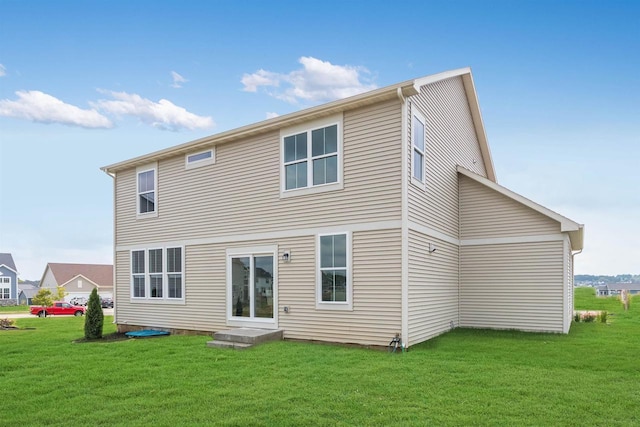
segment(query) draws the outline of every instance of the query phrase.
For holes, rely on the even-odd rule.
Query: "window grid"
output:
[[[338,125],[334,124],[324,127],[310,130],[283,138],[284,170],[285,190],[314,187],[325,184],[338,183]]]
[[[183,247],[170,247],[172,248],[151,249],[132,251],[131,256],[132,262],[131,266],[132,278],[132,297],[143,299],[171,300],[182,299],[184,294],[183,285],[183,262],[182,257],[183,251]]]
[[[156,169],[151,169],[143,171],[137,173],[138,181],[138,214],[148,214],[156,212],[156,202],[155,179]]]
[[[320,236],[320,290],[322,303],[347,303],[349,290],[348,275],[348,246],[346,234],[337,234],[333,235],[326,235]]]

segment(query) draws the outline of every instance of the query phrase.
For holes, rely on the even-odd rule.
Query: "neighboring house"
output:
[[[17,305],[18,295],[17,289],[18,273],[15,263],[10,253],[0,253],[0,306],[12,306]]]
[[[55,291],[57,287],[64,287],[66,292],[65,300],[69,301],[73,298],[78,297],[83,297],[88,299],[93,289],[96,288],[100,296],[104,298],[113,296],[113,265],[91,264],[48,263],[46,267],[40,282],[40,287],[44,287]]]
[[[613,283],[602,285],[597,287],[597,296],[611,296],[620,295],[621,291],[626,290],[632,295],[640,294],[640,284],[628,283]]]
[[[115,320],[120,331],[144,327],[208,331],[244,326],[283,330],[285,338],[385,346],[398,332],[409,347],[456,327],[511,329],[568,333],[573,311],[573,253],[583,247],[583,226],[498,185],[470,70],[465,68],[416,79],[250,125],[104,167],[114,182],[116,301]]]
[[[37,285],[25,283],[18,283],[18,305],[32,305],[32,299],[38,294],[39,288]]]

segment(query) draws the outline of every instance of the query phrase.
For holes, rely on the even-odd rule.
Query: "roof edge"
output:
[[[5,264],[0,264],[0,267],[4,267],[13,272],[17,274],[18,274],[18,271],[13,269],[12,267]]]
[[[97,288],[99,289],[101,286],[102,285],[99,285],[95,282],[89,278],[82,274],[77,274],[77,275],[73,277],[64,283],[57,286],[60,287],[64,287],[71,282],[79,278],[82,278],[86,280],[92,284]]]
[[[459,165],[457,165],[457,172],[507,197],[532,209],[560,223],[561,232],[567,232],[572,240],[572,250],[581,250],[583,246],[584,234],[584,225],[580,224],[541,205],[502,186]]]

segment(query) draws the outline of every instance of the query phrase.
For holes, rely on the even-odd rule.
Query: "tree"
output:
[[[34,305],[39,305],[43,307],[52,307],[54,300],[51,290],[47,288],[41,288],[36,295],[32,300]]]
[[[86,339],[98,339],[102,338],[103,330],[104,316],[101,305],[99,296],[95,287],[91,293],[88,303],[85,320],[84,330]]]
[[[64,287],[58,286],[55,293],[52,293],[52,297],[55,298],[56,301],[63,301],[67,293]]]

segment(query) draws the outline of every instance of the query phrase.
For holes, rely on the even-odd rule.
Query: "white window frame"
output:
[[[411,179],[412,183],[422,188],[425,188],[426,176],[426,161],[427,141],[426,132],[427,128],[425,116],[419,111],[415,104],[412,104],[411,113],[411,133],[410,131],[411,139]],[[423,145],[424,149],[422,151],[415,145],[414,134],[414,130],[415,126],[414,123],[417,118],[423,125],[424,130],[423,137],[424,138]],[[415,162],[416,152],[422,155],[422,177],[420,179],[415,176]]]
[[[343,114],[339,113],[334,115],[308,122],[281,130],[280,135],[280,197],[283,198],[323,192],[339,190],[343,189]],[[313,185],[313,160],[329,157],[325,154],[317,156],[312,156],[312,131],[328,127],[333,125],[337,126],[337,182]],[[284,138],[298,134],[307,132],[307,155],[306,159],[307,167],[307,186],[293,189],[286,189],[285,151]],[[301,159],[294,163],[302,163]]]
[[[130,301],[137,303],[185,304],[186,283],[185,278],[185,246],[177,245],[163,245],[161,246],[153,246],[141,248],[131,249],[129,254],[130,264]],[[181,272],[168,272],[168,249],[173,249],[178,247],[181,251]],[[168,279],[168,274],[181,274],[181,298],[169,298]],[[161,273],[150,273],[149,254],[150,250],[162,250],[162,260],[163,264]],[[151,297],[151,283],[150,276],[160,274],[162,277],[162,297]],[[133,273],[133,252],[143,251],[145,263],[144,273]],[[134,276],[143,276],[145,284],[145,297],[134,297]]]
[[[210,149],[197,152],[193,152],[185,154],[185,170],[193,169],[213,164],[215,164],[215,147]],[[211,153],[210,157],[202,159],[196,160],[190,160],[191,157],[203,154],[205,153]]]
[[[317,234],[316,239],[316,309],[323,310],[342,310],[353,311],[353,289],[352,266],[352,233],[349,231],[337,231],[335,232]],[[321,260],[321,237],[326,236],[334,236],[337,235],[346,235],[346,278],[347,282],[346,297],[346,302],[322,301],[322,283]]]
[[[227,299],[226,303],[227,309],[227,325],[238,327],[251,327],[271,329],[277,329],[279,309],[278,300],[278,274],[279,254],[277,245],[272,245],[268,246],[259,246],[234,248],[226,250],[226,261]],[[264,318],[247,318],[237,317],[233,315],[232,286],[232,258],[243,257],[247,257],[251,258],[251,265],[253,266],[253,258],[257,256],[266,256],[273,256],[273,309],[274,311],[272,319]],[[250,299],[253,300],[254,296],[253,284],[250,285]]]
[[[159,196],[158,187],[158,168],[157,163],[147,165],[136,168],[135,192],[136,194],[136,215],[137,219],[142,219],[156,217],[158,216],[158,208]],[[140,195],[142,194],[139,190],[139,174],[147,172],[154,170],[154,211],[140,213]]]
[[[7,277],[3,276],[4,277],[0,277],[0,300],[12,299],[11,296],[11,277]],[[8,294],[9,296],[5,298],[5,290],[8,290]]]

